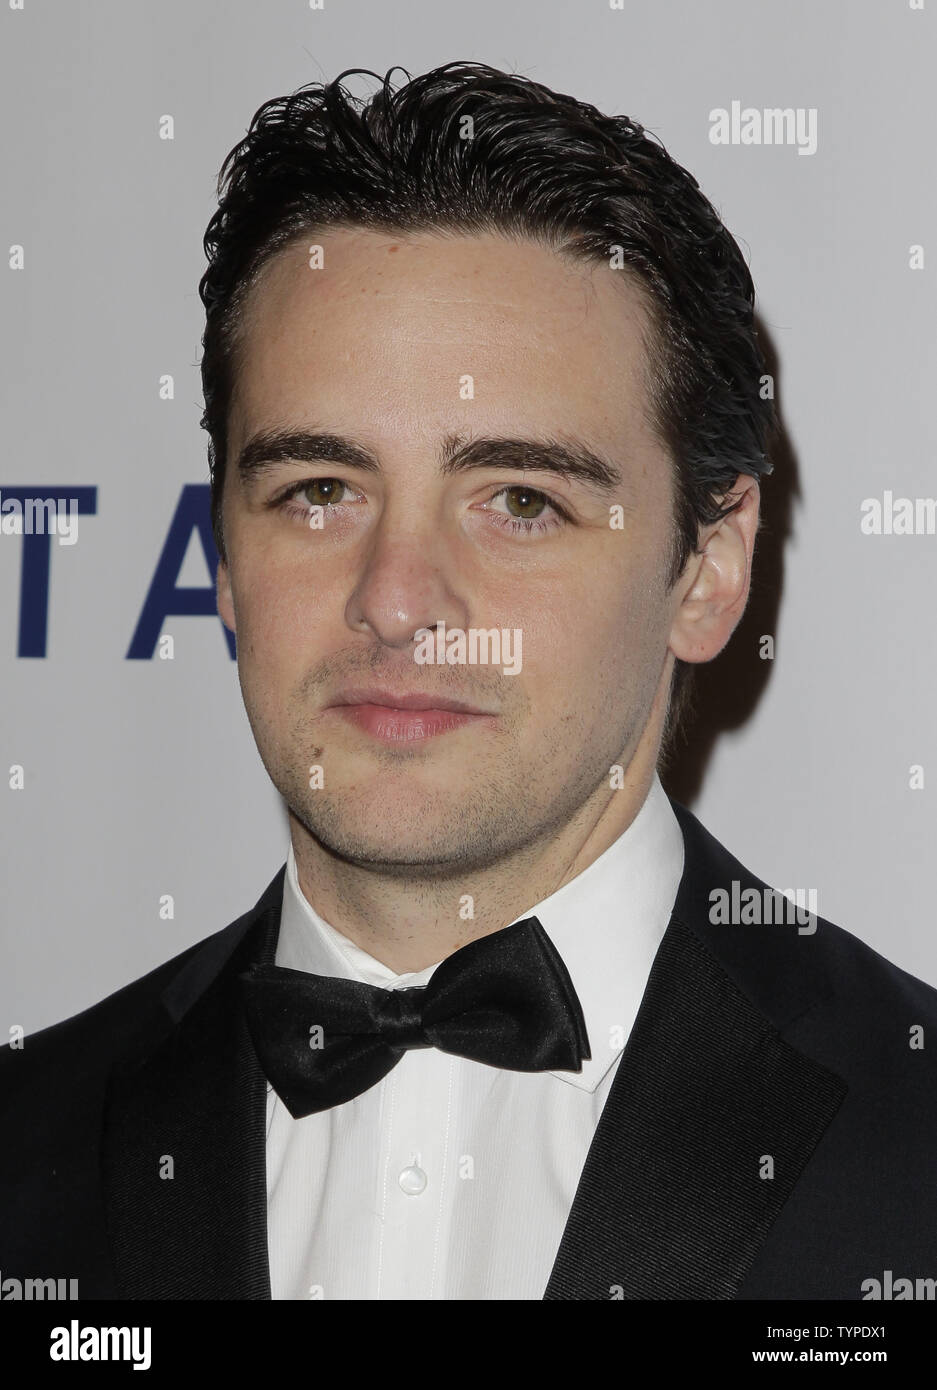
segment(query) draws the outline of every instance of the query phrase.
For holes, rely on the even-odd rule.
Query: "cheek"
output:
[[[669,612],[658,583],[619,573],[618,583],[596,584],[585,593],[576,609],[564,609],[560,625],[554,628],[545,651],[552,668],[552,678],[566,686],[579,688],[586,703],[598,707],[629,705],[655,687],[666,652],[669,630]]]
[[[628,661],[636,650],[655,643],[655,634],[669,625],[659,579],[649,564],[647,568],[621,564],[619,556],[602,554],[583,564],[571,582],[563,585],[557,603],[557,592],[545,593],[536,608],[535,624],[539,640],[549,648],[553,644],[555,659],[562,663],[565,653],[574,654],[587,673],[589,665],[605,661],[613,652]]]
[[[304,578],[295,572],[291,575],[269,564],[261,563],[239,574],[235,589],[239,642],[245,632],[249,649],[253,652],[263,651],[265,656],[278,664],[311,635],[316,609],[316,596],[309,582],[308,573]]]

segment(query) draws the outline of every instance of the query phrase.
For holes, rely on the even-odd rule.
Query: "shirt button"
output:
[[[427,1184],[427,1177],[424,1171],[418,1166],[412,1165],[401,1171],[398,1178],[399,1185],[406,1195],[418,1195],[423,1192]]]

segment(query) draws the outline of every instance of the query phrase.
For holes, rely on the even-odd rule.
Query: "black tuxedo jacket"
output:
[[[709,920],[712,889],[765,889],[683,807],[673,802],[686,841],[685,867],[674,909],[590,1149],[544,1299],[862,1299],[864,1280],[937,1277],[937,993],[823,918],[812,935],[787,925],[713,926]],[[252,962],[274,958],[284,878],[282,868],[251,912],[75,1018],[25,1038],[23,1049],[0,1049],[0,1278],[77,1278],[79,1298],[269,1300],[265,1176],[265,1084],[239,1008],[235,977]]]

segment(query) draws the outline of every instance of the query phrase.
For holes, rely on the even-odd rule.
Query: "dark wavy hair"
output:
[[[766,369],[753,320],[754,286],[741,251],[692,175],[675,162],[656,138],[627,116],[606,116],[591,105],[527,79],[480,63],[452,62],[410,80],[398,87],[367,69],[348,69],[328,84],[313,83],[259,107],[244,138],[227,155],[218,178],[219,205],[203,237],[208,264],[198,289],[207,314],[201,366],[212,493],[212,526],[219,555],[225,558],[221,503],[226,464],[228,414],[236,384],[242,304],[262,265],[297,235],[328,227],[360,227],[397,233],[437,228],[464,234],[491,232],[538,241],[561,254],[607,264],[614,253],[642,295],[650,326],[644,363],[651,424],[673,462],[675,503],[669,579],[674,584],[698,546],[699,529],[725,516],[739,503],[728,494],[738,473],[759,477],[772,471],[768,453],[777,425],[773,403],[760,388]],[[690,665],[677,661],[663,742],[669,748],[688,707]],[[342,79],[361,74],[382,84],[365,102],[346,91]]]

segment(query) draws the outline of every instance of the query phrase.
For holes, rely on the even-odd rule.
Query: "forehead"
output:
[[[589,429],[609,445],[646,424],[645,366],[649,318],[641,290],[631,277],[604,264],[562,256],[540,243],[489,233],[477,235],[373,231],[359,228],[334,228],[297,237],[265,263],[246,297],[242,313],[232,431],[306,413],[338,412],[346,424],[367,428],[374,412],[385,425],[393,418],[449,427],[459,417],[469,427],[483,412],[487,425],[502,420],[544,429]],[[321,265],[310,258],[313,247],[321,247]]]

